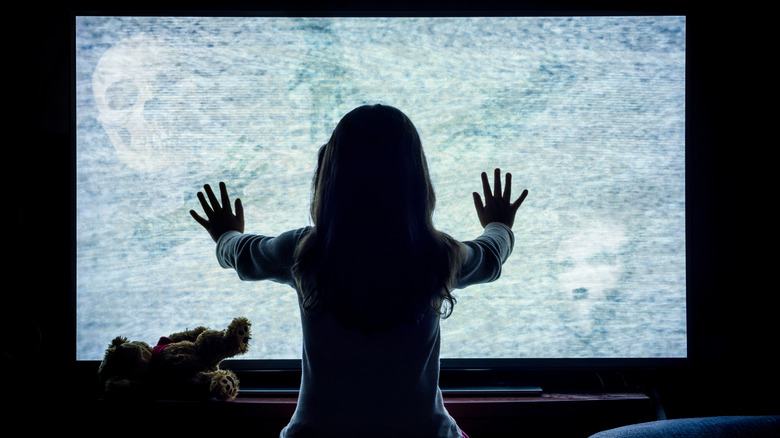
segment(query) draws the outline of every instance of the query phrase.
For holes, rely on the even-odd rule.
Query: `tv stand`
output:
[[[454,397],[530,397],[541,396],[543,393],[542,387],[534,385],[512,386],[474,386],[450,387],[442,388],[442,393],[445,398]],[[293,397],[297,397],[298,393],[298,387],[291,387],[287,388],[241,388],[239,398]]]
[[[619,393],[607,392],[526,392],[519,387],[517,393],[509,391],[503,394],[497,392],[469,390],[460,392],[456,389],[444,392],[444,402],[447,409],[467,434],[484,438],[493,438],[522,435],[535,436],[588,436],[600,430],[657,419],[651,398],[642,393],[626,392]],[[230,402],[160,401],[128,402],[100,399],[93,405],[85,406],[94,418],[110,422],[121,412],[122,418],[207,418],[230,419],[230,424],[251,424],[253,435],[261,437],[278,437],[279,431],[287,424],[297,405],[297,391],[249,389],[242,389],[238,398]],[[178,434],[190,426],[194,432],[203,434],[210,426],[201,421],[170,423]]]
[[[493,386],[479,386],[457,387],[442,388],[442,393],[445,398],[450,397],[528,397],[541,396],[543,392],[540,386],[531,385],[523,386],[503,386],[499,387]]]

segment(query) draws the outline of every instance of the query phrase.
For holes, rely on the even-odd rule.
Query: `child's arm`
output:
[[[514,236],[511,229],[517,211],[529,192],[525,189],[516,201],[511,203],[511,174],[507,173],[505,187],[502,194],[500,178],[500,169],[495,169],[494,186],[492,194],[487,175],[484,171],[481,176],[485,200],[484,205],[479,193],[473,192],[475,206],[480,222],[485,229],[482,235],[472,241],[464,242],[467,252],[466,261],[461,268],[454,288],[463,288],[473,284],[492,282],[500,277],[503,263],[507,260],[512,251],[514,243]]]
[[[224,183],[219,182],[222,206],[214,194],[210,186],[207,184],[203,187],[211,204],[210,206],[202,193],[198,192],[197,196],[207,217],[207,220],[197,214],[194,210],[190,210],[190,214],[199,224],[205,228],[215,242],[216,242],[222,234],[228,231],[237,231],[243,234],[244,228],[244,221],[243,208],[240,199],[235,199],[235,214],[233,214],[226,187]]]
[[[517,211],[529,192],[525,189],[518,199],[510,203],[511,189],[511,174],[507,172],[505,188],[503,194],[501,190],[500,169],[495,169],[494,178],[494,189],[492,194],[487,175],[484,171],[481,175],[485,201],[484,206],[480,196],[477,192],[473,192],[474,202],[478,217],[483,228],[492,222],[501,222],[511,228]]]

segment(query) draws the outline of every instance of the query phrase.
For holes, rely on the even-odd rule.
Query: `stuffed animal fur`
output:
[[[239,381],[232,371],[218,368],[222,360],[245,353],[250,339],[250,322],[245,318],[235,318],[224,331],[216,331],[201,327],[163,337],[154,348],[141,341],[129,341],[121,336],[114,339],[108,347],[98,370],[99,383],[106,395],[116,397],[139,397],[233,400],[238,392]]]

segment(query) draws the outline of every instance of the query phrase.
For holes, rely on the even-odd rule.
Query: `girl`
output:
[[[434,229],[432,222],[435,198],[418,132],[410,120],[400,111],[389,106],[375,105],[355,108],[340,121],[327,144],[320,147],[311,203],[312,226],[286,232],[275,237],[244,234],[243,207],[238,198],[233,213],[226,187],[220,182],[220,201],[207,184],[198,196],[207,218],[191,211],[192,217],[208,231],[217,244],[217,257],[222,268],[233,268],[242,280],[271,280],[288,284],[298,291],[303,336],[301,385],[296,410],[281,437],[396,437],[465,437],[445,408],[439,387],[440,319],[450,314],[456,301],[451,290],[498,279],[502,265],[511,252],[514,239],[511,226],[527,191],[511,203],[511,174],[507,174],[503,194],[499,169],[495,170],[493,193],[485,173],[481,174],[485,201],[475,191],[473,200],[484,231],[478,239],[462,243]]]

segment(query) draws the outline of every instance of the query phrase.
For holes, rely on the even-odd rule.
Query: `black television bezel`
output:
[[[554,385],[578,385],[587,379],[598,387],[604,383],[598,373],[651,372],[688,369],[695,360],[700,342],[696,332],[695,317],[698,288],[697,282],[707,261],[706,255],[700,252],[700,243],[707,235],[707,219],[702,211],[692,207],[691,201],[707,189],[697,184],[705,170],[697,158],[702,153],[696,134],[703,128],[691,117],[698,97],[691,94],[691,79],[696,74],[691,52],[689,11],[676,7],[647,7],[619,8],[611,5],[595,6],[585,9],[549,4],[508,8],[488,2],[478,7],[465,2],[460,8],[457,2],[445,10],[429,7],[423,2],[410,6],[402,2],[392,9],[366,6],[299,3],[301,4],[277,6],[272,2],[260,7],[248,7],[239,3],[197,8],[192,5],[185,9],[172,7],[137,9],[80,8],[70,10],[70,153],[71,233],[70,237],[71,309],[71,354],[77,369],[89,373],[97,369],[99,361],[75,359],[76,320],[75,211],[75,110],[75,17],[84,15],[153,16],[177,15],[186,16],[499,16],[623,16],[664,15],[685,16],[688,39],[686,43],[686,269],[687,357],[589,358],[441,359],[442,387],[487,384],[497,386],[528,383],[550,382]],[[299,359],[274,360],[233,359],[223,362],[223,367],[235,370],[242,380],[254,386],[294,386],[300,377],[301,363]]]

